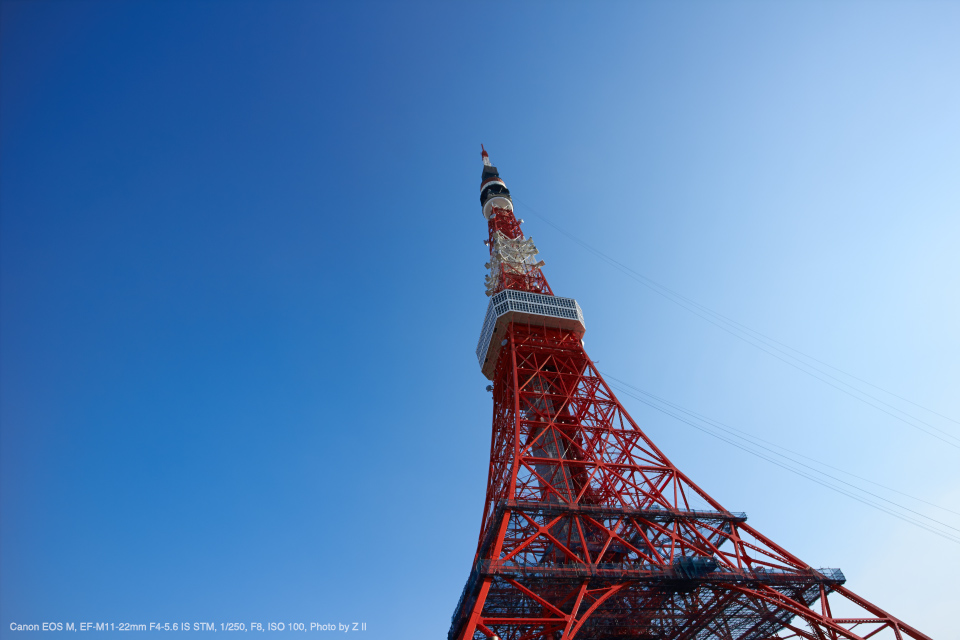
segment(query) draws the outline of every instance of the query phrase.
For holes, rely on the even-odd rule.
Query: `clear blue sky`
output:
[[[763,333],[955,420],[960,420],[960,4],[946,2],[612,3],[325,3],[289,2],[2,2],[0,45],[0,637],[13,621],[367,621],[369,639],[444,637],[475,551],[488,462],[491,401],[473,354],[484,311],[485,227],[477,204],[481,141],[514,194],[556,293],[577,298],[586,313],[588,350],[603,371],[700,413],[953,511],[960,511],[960,452],[790,367],[647,290],[599,260],[535,215],[534,211],[639,272]],[[685,472],[730,509],[747,511],[753,525],[814,566],[842,567],[850,587],[935,637],[950,637],[954,626],[960,546],[821,487],[623,397],[634,418]],[[957,437],[960,425],[872,389],[876,396]],[[877,489],[884,496],[960,529],[958,515]]]

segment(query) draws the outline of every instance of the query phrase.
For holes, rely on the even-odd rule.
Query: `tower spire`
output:
[[[488,226],[491,256],[486,288],[490,299],[476,353],[483,374],[493,381],[493,416],[489,476],[476,554],[448,634],[448,640],[698,639],[733,640],[805,639],[810,640],[864,640],[871,637],[932,639],[848,590],[840,569],[815,569],[746,524],[746,514],[727,510],[679,470],[657,447],[628,414],[583,348],[584,317],[576,300],[554,295],[541,271],[531,239],[524,238],[508,190],[482,146],[481,209]],[[829,598],[854,604],[858,611],[834,617]],[[805,516],[802,527],[816,522]]]

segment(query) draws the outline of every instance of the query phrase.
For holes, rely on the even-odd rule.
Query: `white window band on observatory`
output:
[[[546,326],[576,330],[582,335],[585,330],[584,318],[581,309],[575,299],[536,293],[506,289],[493,296],[489,302],[476,352],[480,364],[485,374],[495,366],[495,356],[492,363],[489,358],[498,354],[501,344],[490,345],[498,328],[498,321],[504,318],[504,324],[521,315],[526,318],[538,315],[541,324]]]

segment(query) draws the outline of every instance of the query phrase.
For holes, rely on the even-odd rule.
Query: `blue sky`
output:
[[[587,320],[586,346],[603,371],[684,407],[952,511],[960,511],[959,450],[838,391],[650,292],[557,231],[555,225],[649,278],[743,324],[949,418],[944,418],[863,385],[859,387],[949,435],[960,437],[960,304],[960,82],[960,7],[953,3],[428,3],[210,2],[2,2],[0,45],[0,636],[12,622],[367,621],[369,638],[442,637],[470,567],[479,527],[488,460],[491,401],[473,354],[487,300],[482,293],[485,229],[477,201],[482,141],[511,189],[555,293],[578,298]],[[813,566],[841,567],[851,588],[936,638],[952,629],[960,546],[783,470],[623,396],[625,406],[664,452],[714,497]],[[960,529],[958,515],[874,487],[882,496]]]

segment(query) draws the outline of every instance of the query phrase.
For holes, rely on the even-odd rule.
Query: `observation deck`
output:
[[[543,326],[574,331],[581,339],[586,330],[582,311],[575,299],[516,290],[506,289],[491,297],[484,321],[476,352],[480,366],[485,377],[492,380],[500,350],[504,344],[504,336],[510,323],[517,322],[533,326]]]

